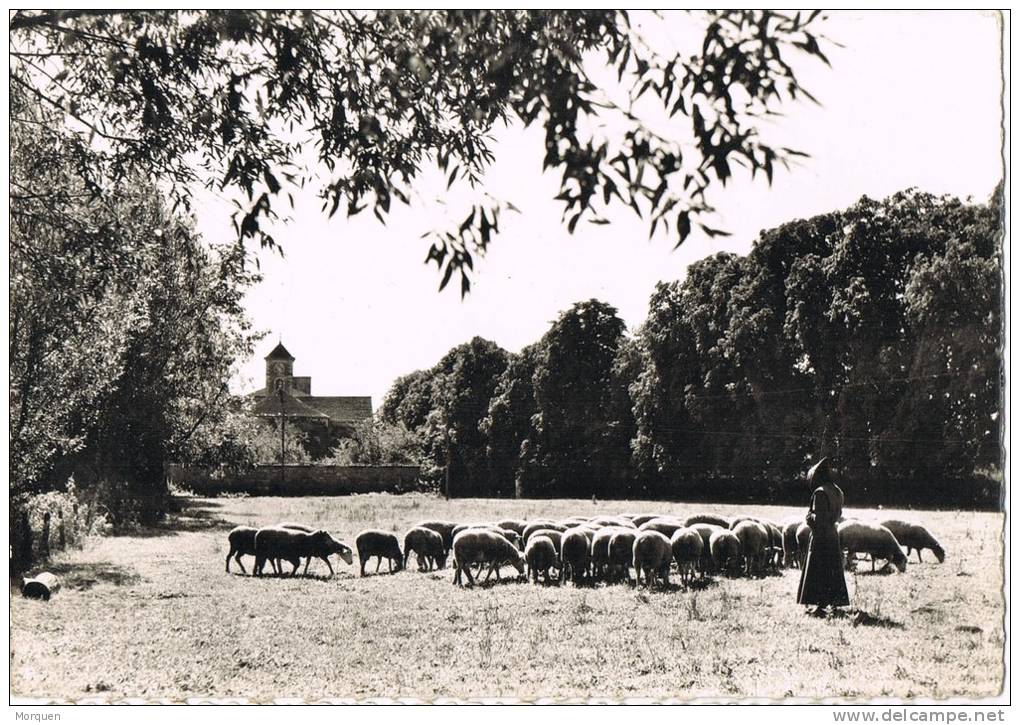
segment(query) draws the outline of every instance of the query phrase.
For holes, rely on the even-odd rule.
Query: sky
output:
[[[649,240],[647,224],[626,207],[607,215],[610,225],[579,224],[572,236],[561,221],[557,173],[541,173],[543,131],[516,127],[496,130],[495,161],[485,178],[486,191],[521,210],[501,218],[501,230],[484,259],[476,260],[472,291],[462,301],[456,279],[440,294],[435,266],[423,264],[430,243],[420,236],[450,216],[463,219],[470,202],[453,194],[441,205],[429,201],[446,186],[428,175],[421,180],[421,197],[411,208],[397,207],[384,227],[370,214],[328,219],[312,189],[297,195],[291,219],[269,230],[285,252],[258,252],[263,280],[246,297],[246,308],[256,328],[267,333],[252,359],[240,366],[233,388],[246,392],[263,386],[265,355],[281,340],[295,358],[295,375],[311,376],[313,395],[371,395],[376,410],[396,376],[434,365],[449,349],[478,335],[514,352],[539,338],[559,314],[576,302],[596,297],[615,306],[631,331],[642,323],[656,282],[682,279],[690,262],[721,251],[748,253],[759,232],[785,222],[848,206],[865,195],[878,199],[908,187],[985,201],[1002,175],[1000,128],[1001,66],[998,23],[994,15],[974,12],[830,12],[822,26],[824,34],[844,47],[824,46],[833,67],[814,61],[795,65],[800,81],[821,102],[789,105],[786,116],[763,130],[767,139],[811,154],[790,171],[779,170],[770,188],[763,179],[738,178],[712,196],[718,213],[712,225],[733,233],[729,238],[711,240],[696,232],[679,248],[661,231]],[[232,239],[229,202],[205,195],[195,209],[199,231],[210,241]],[[669,13],[665,25],[654,31],[678,43],[687,38],[684,15]]]

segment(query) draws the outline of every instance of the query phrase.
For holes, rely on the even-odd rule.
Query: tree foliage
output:
[[[489,464],[488,493],[587,496],[657,495],[684,499],[759,498],[802,494],[801,473],[820,455],[830,455],[843,471],[848,496],[876,503],[995,503],[998,491],[993,477],[1001,474],[1002,286],[999,190],[988,206],[909,190],[880,201],[864,198],[850,208],[784,224],[761,234],[749,255],[715,254],[690,265],[684,280],[659,284],[650,300],[648,318],[631,337],[611,306],[595,300],[576,304],[561,316],[541,340],[512,356],[494,385],[470,455],[483,443]],[[407,407],[410,376],[398,382],[386,404],[396,410]],[[419,419],[436,414],[422,412],[435,398],[413,397]],[[465,479],[460,490],[483,491],[474,479]]]
[[[98,188],[88,188],[75,169],[92,166],[93,152],[76,137],[63,133],[57,116],[31,95],[12,88],[11,240],[10,383],[11,485],[14,492],[45,490],[62,485],[73,470],[82,485],[106,479],[125,484],[142,500],[142,516],[157,515],[165,491],[164,462],[171,459],[183,462],[199,459],[217,442],[217,430],[229,412],[226,384],[236,359],[251,352],[253,339],[241,307],[242,293],[254,279],[236,246],[208,247],[197,237],[189,220],[169,211],[158,189],[136,172]]]
[[[493,157],[490,133],[502,123],[540,126],[546,135],[542,166],[559,172],[564,222],[572,233],[581,220],[604,224],[604,211],[615,204],[628,207],[681,244],[696,227],[710,237],[723,233],[706,225],[712,187],[726,184],[738,166],[772,180],[774,170],[802,152],[769,144],[757,128],[799,97],[812,98],[798,80],[794,66],[797,55],[826,62],[818,12],[727,11],[691,13],[684,21],[701,35],[701,43],[687,52],[665,51],[641,31],[647,26],[662,28],[663,19],[650,15],[633,24],[626,10],[563,11],[214,11],[18,10],[11,15],[11,84],[67,118],[93,152],[77,169],[85,186],[94,189],[139,167],[170,183],[178,200],[186,202],[193,183],[235,191],[237,237],[275,246],[266,226],[280,211],[280,198],[309,183],[316,187],[328,214],[370,211],[385,222],[395,202],[411,204],[425,170],[436,169],[451,186],[465,186],[475,200],[457,227],[426,231],[431,243],[427,258],[441,270],[441,289],[459,272],[462,294],[468,291],[473,260],[499,231],[501,213],[514,206],[484,194],[484,174]],[[617,84],[592,77],[601,69]],[[315,164],[308,164],[308,147],[314,147]]]

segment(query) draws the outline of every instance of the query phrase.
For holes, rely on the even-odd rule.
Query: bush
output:
[[[52,491],[42,494],[16,496],[10,501],[11,567],[12,573],[24,571],[45,560],[53,553],[70,548],[80,548],[89,537],[101,535],[108,532],[111,526],[111,514],[108,508],[99,502],[98,491],[89,491],[86,495],[77,487],[73,476],[68,480],[65,491]]]

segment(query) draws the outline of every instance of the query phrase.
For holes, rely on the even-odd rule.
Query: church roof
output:
[[[372,417],[371,397],[353,396],[338,397],[328,396],[309,396],[303,400],[314,408],[327,414],[331,420],[342,422],[357,422]]]
[[[283,346],[281,341],[265,358],[266,360],[275,359],[282,359],[292,361],[296,360],[295,359],[284,346]]]
[[[261,396],[257,397],[253,413],[258,416],[271,417],[277,417],[281,415],[281,410],[284,417],[291,418],[329,418],[329,415],[303,402],[288,392],[284,392],[282,404],[278,394]]]
[[[285,392],[283,406],[283,416],[290,418],[327,418],[331,421],[339,423],[353,423],[362,421],[372,416],[371,396],[311,396],[290,388]],[[278,393],[268,394],[264,388],[251,395],[255,400],[254,415],[266,417],[278,417],[281,409]]]

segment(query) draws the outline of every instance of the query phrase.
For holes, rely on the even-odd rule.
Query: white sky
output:
[[[615,306],[632,330],[643,321],[656,282],[683,278],[688,263],[721,250],[746,253],[760,230],[851,204],[865,194],[877,199],[910,186],[985,201],[1001,176],[999,32],[995,15],[972,12],[829,12],[824,33],[846,47],[826,47],[832,69],[818,62],[798,64],[799,80],[821,101],[821,108],[805,102],[791,107],[767,138],[813,155],[791,171],[778,170],[773,185],[741,178],[716,192],[717,226],[734,233],[729,239],[708,240],[696,232],[678,251],[661,231],[649,241],[646,224],[626,208],[617,209],[605,227],[581,223],[572,237],[561,223],[557,173],[541,174],[542,130],[507,129],[497,133],[496,162],[487,175],[486,191],[519,207],[521,215],[507,215],[486,259],[476,261],[472,292],[461,302],[457,277],[439,294],[436,267],[423,265],[429,243],[419,237],[441,218],[434,204],[399,207],[384,227],[367,211],[356,217],[327,219],[313,191],[297,199],[292,221],[271,230],[286,254],[260,253],[264,281],[247,297],[247,308],[256,328],[270,333],[234,382],[241,391],[262,387],[265,356],[279,337],[296,358],[295,374],[312,376],[313,395],[371,395],[376,409],[395,377],[433,364],[452,347],[480,334],[513,352],[538,339],[557,315],[576,301],[597,297]],[[230,239],[229,204],[211,199],[197,208],[199,230],[211,241]],[[457,219],[467,214],[450,198]],[[668,21],[686,22],[678,13]]]

